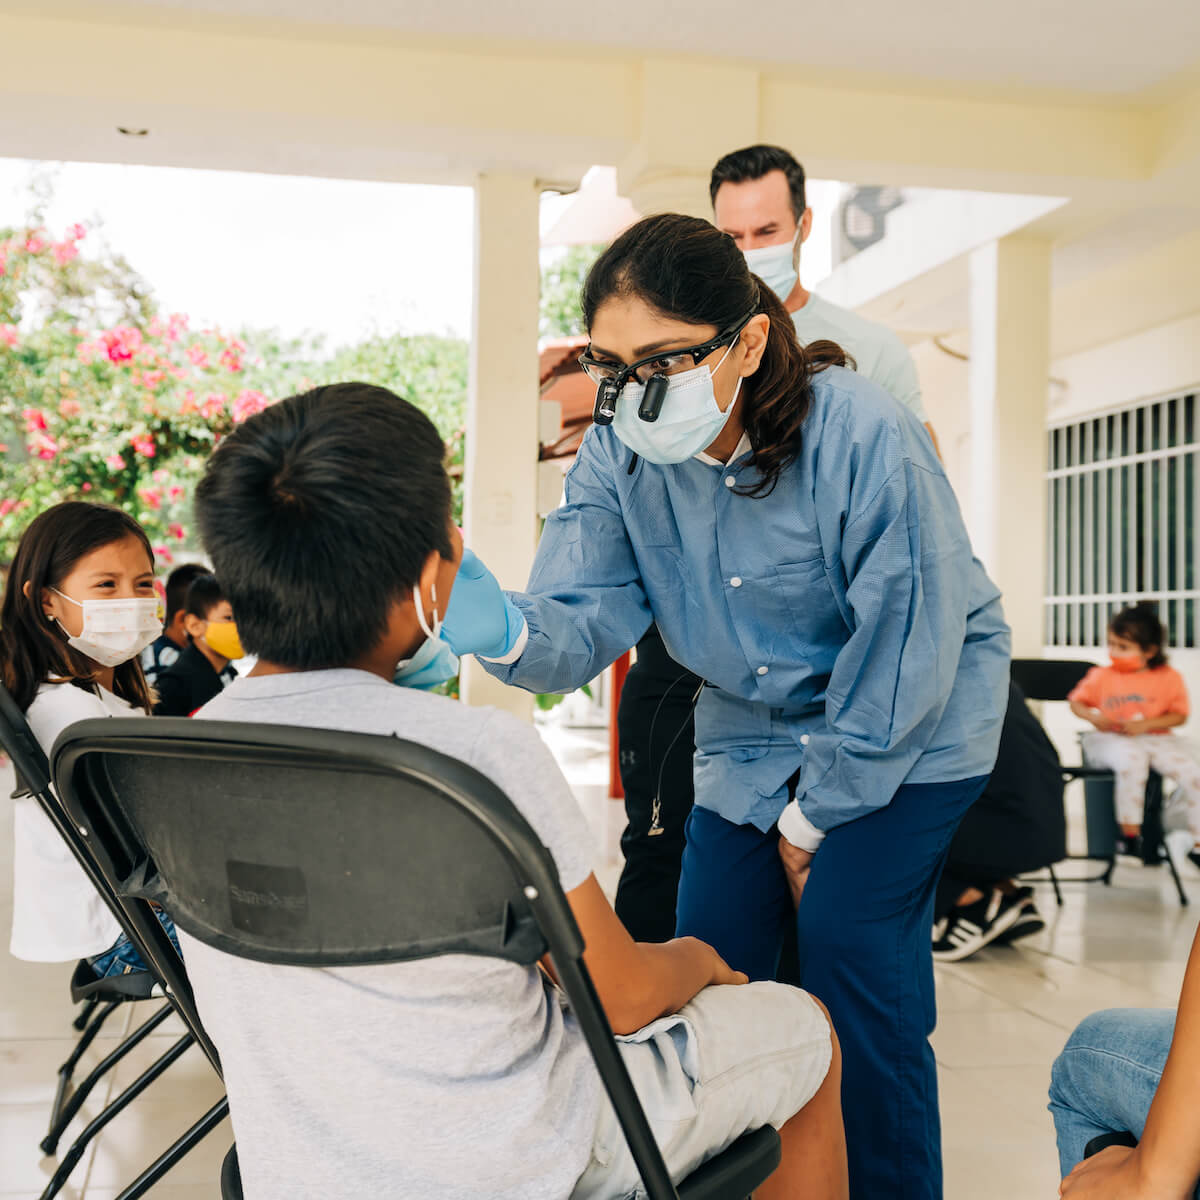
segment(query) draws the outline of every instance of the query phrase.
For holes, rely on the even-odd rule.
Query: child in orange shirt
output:
[[[1187,804],[1191,830],[1200,848],[1200,764],[1193,753],[1169,734],[1171,729],[1186,723],[1190,704],[1182,676],[1168,665],[1163,649],[1166,634],[1153,606],[1142,603],[1119,612],[1110,623],[1108,637],[1111,666],[1093,668],[1068,696],[1073,713],[1094,725],[1096,732],[1083,735],[1083,754],[1089,766],[1112,768],[1116,776],[1115,791],[1118,822],[1126,840],[1140,836],[1147,779],[1151,768],[1177,783],[1177,797]],[[1194,862],[1200,857],[1194,849]]]

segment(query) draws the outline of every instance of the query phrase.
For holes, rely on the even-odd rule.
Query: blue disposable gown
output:
[[[565,502],[547,520],[526,593],[509,593],[528,624],[528,642],[514,664],[483,664],[499,679],[534,691],[568,691],[586,682],[633,645],[655,620],[670,656],[707,681],[696,710],[695,801],[733,822],[769,830],[787,803],[786,782],[800,768],[796,794],[806,818],[825,831],[886,805],[901,784],[954,781],[988,774],[994,765],[1008,688],[1010,640],[997,589],[974,557],[954,494],[924,428],[880,388],[846,368],[828,368],[815,376],[799,454],[767,497],[751,498],[733,490],[760,478],[745,452],[722,468],[694,459],[669,467],[637,462],[609,428],[591,427],[565,483]]]

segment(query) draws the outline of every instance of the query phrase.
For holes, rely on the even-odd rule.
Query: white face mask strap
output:
[[[423,631],[428,638],[433,639],[437,638],[440,630],[441,622],[437,607],[437,599],[436,582],[431,587],[431,599],[433,607],[432,629],[424,613],[422,597],[418,583],[413,585],[413,598],[418,620]]]
[[[50,589],[61,598],[82,608],[83,606],[83,602],[78,601],[68,596],[55,587],[51,587]]]

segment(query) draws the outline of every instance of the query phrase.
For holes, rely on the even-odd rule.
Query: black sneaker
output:
[[[1041,931],[1045,928],[1045,923],[1031,895],[1023,900],[1017,920],[1006,930],[993,939],[994,944],[1008,944]]]
[[[1114,851],[1115,855],[1143,858],[1143,840],[1141,835],[1129,836],[1118,834],[1115,844]]]
[[[1006,896],[994,889],[989,895],[971,905],[955,908],[934,931],[933,956],[936,961],[956,962],[967,958],[1011,928],[1020,919],[1023,910],[1021,900],[1015,896]]]

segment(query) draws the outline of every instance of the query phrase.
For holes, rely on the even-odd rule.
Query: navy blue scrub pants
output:
[[[797,919],[802,986],[827,1006],[843,1052],[843,1108],[849,1158],[851,1200],[940,1200],[942,1193],[941,1143],[935,1059],[928,1041],[936,1020],[931,944],[934,892],[946,854],[961,817],[984,789],[987,776],[962,781],[901,786],[888,806],[830,831],[814,859],[798,913],[794,912],[777,849],[779,833],[731,823],[697,803],[688,820],[677,913],[677,933],[709,941],[731,966],[759,981],[775,977],[785,922]]]

